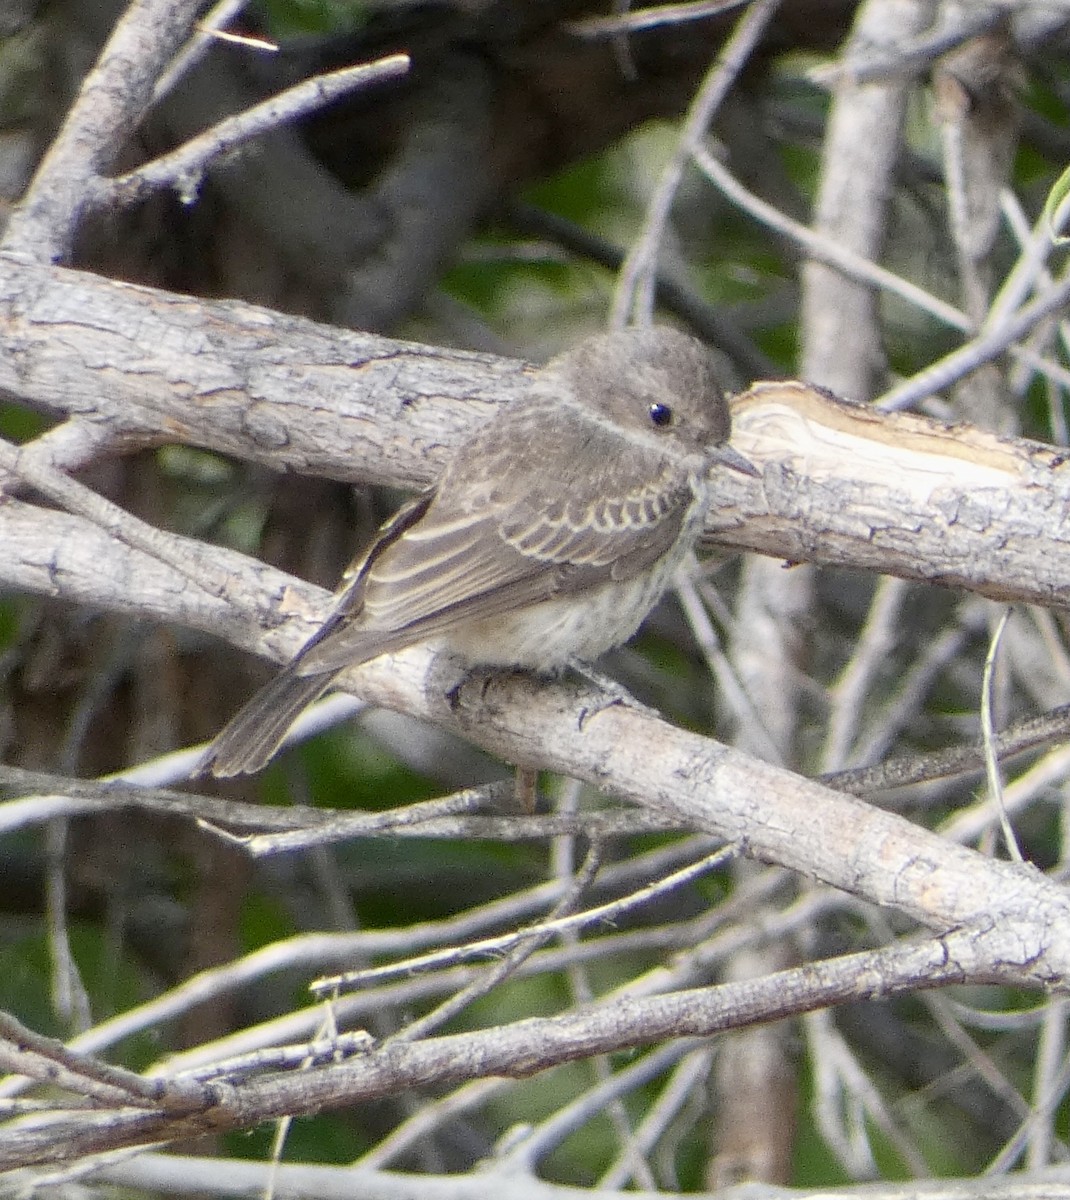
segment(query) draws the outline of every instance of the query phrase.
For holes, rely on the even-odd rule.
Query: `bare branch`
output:
[[[67,259],[82,213],[96,201],[101,182],[151,101],[156,79],[188,33],[199,4],[197,0],[135,0],[117,25],[98,63],[84,83],[63,128],[42,163],[29,190],[9,222],[2,241],[3,249],[40,262]]]
[[[109,186],[98,191],[96,200],[101,207],[136,203],[161,187],[176,186],[184,196],[193,196],[204,171],[213,161],[252,139],[360,89],[384,80],[400,77],[408,71],[411,63],[407,55],[397,54],[372,62],[313,77],[221,122],[173,151],[117,179]]]

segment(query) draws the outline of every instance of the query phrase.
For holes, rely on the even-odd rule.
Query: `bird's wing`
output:
[[[353,602],[337,612],[301,654],[297,673],[307,675],[336,670],[447,632],[460,624],[495,616],[612,581],[629,579],[655,563],[676,542],[694,495],[687,484],[671,489],[643,488],[613,499],[602,497],[586,508],[575,501],[543,507],[521,502],[499,511],[493,504],[475,513],[435,502],[396,535],[389,545],[369,555],[368,563],[351,588]]]
[[[505,515],[500,523],[501,536],[509,545],[540,561],[564,562],[603,570],[607,579],[625,581],[646,570],[669,549],[679,535],[686,513],[695,496],[688,483],[664,476],[630,489],[623,486],[590,499],[575,498],[541,507],[526,505]]]

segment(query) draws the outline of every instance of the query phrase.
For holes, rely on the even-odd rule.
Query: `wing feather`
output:
[[[671,461],[659,457],[637,472],[611,460],[620,457],[620,445],[611,440],[600,457],[598,476],[582,487],[575,481],[556,480],[545,470],[527,481],[508,476],[507,459],[493,477],[508,481],[480,497],[476,509],[469,481],[446,476],[435,498],[383,548],[370,553],[339,616],[302,653],[296,669],[301,676],[336,670],[446,633],[452,628],[615,581],[629,580],[649,568],[675,544],[696,495]],[[642,486],[630,486],[637,473],[646,477]]]

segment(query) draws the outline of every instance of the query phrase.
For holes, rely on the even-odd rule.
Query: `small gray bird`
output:
[[[710,499],[707,473],[717,463],[754,476],[756,469],[728,445],[730,414],[709,352],[700,342],[666,326],[607,333],[589,338],[537,371],[527,391],[457,448],[437,486],[409,502],[383,526],[370,548],[350,572],[333,613],[282,672],[247,703],[213,741],[199,771],[225,777],[259,770],[272,758],[293,720],[346,668],[418,643],[456,656],[469,666],[556,671],[574,661],[590,662],[631,637],[662,594],[702,529]]]

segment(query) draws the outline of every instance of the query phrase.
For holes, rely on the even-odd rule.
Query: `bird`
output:
[[[713,355],[703,343],[672,327],[655,325],[610,331],[588,337],[533,372],[524,391],[457,447],[435,486],[410,500],[382,526],[369,548],[348,570],[329,617],[282,671],[242,707],[208,747],[197,774],[227,777],[259,771],[273,758],[294,719],[347,668],[418,644],[452,656],[468,668],[527,670],[548,676],[594,659],[631,638],[666,589],[701,532],[711,502],[710,471],[721,466],[756,477],[757,469],[728,443],[732,421]]]

